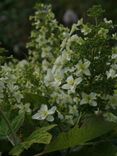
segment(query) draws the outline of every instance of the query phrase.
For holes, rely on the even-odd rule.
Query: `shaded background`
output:
[[[105,17],[114,21],[114,23],[117,23],[117,17],[116,19],[117,13],[117,0],[89,0],[91,1],[85,0],[0,0],[0,46],[6,48],[8,51],[8,55],[12,54],[16,57],[20,59],[25,58],[26,53],[27,51],[25,47],[25,46],[28,41],[30,34],[31,29],[31,25],[29,21],[29,16],[33,14],[34,13],[34,9],[33,9],[36,2],[42,2],[48,4],[52,4],[53,12],[54,12],[56,17],[59,22],[64,24],[67,26],[69,26],[77,19],[84,17],[85,20],[87,20],[86,13],[87,9],[88,9],[93,5],[97,4],[101,4],[104,9],[106,10]],[[67,20],[65,23],[65,19],[69,17],[73,20],[69,21]]]

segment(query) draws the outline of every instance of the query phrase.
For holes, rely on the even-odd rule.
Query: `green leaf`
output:
[[[111,143],[107,142],[103,142],[105,143],[99,143],[95,145],[91,146],[87,146],[83,147],[80,151],[74,152],[73,152],[68,156],[116,156],[117,151],[117,147]]]
[[[11,129],[12,127],[13,132],[17,132],[23,123],[24,119],[24,114],[22,114],[17,116],[14,118],[15,119],[11,121],[9,118],[9,122],[11,125]],[[2,140],[3,139],[7,139],[7,137],[11,135],[11,132],[9,128],[4,119],[2,119],[0,123],[0,139]]]
[[[42,96],[37,94],[29,93],[24,93],[25,101],[28,102],[35,104],[38,104],[47,103],[47,97]]]
[[[56,126],[57,125],[51,125],[46,127],[40,128],[39,128],[32,133],[25,141],[18,145],[13,148],[10,153],[11,155],[18,156],[26,149],[27,149],[32,145],[35,143],[42,144],[49,144],[52,138],[52,136],[49,132],[48,134],[48,131]]]
[[[3,119],[2,119],[0,123],[0,140],[5,139],[7,138],[8,134],[8,130],[9,130],[7,125]]]
[[[14,132],[17,132],[23,123],[24,121],[25,115],[23,113],[17,116],[16,117],[12,122],[11,125]]]
[[[63,150],[67,148],[73,147],[78,145],[82,145],[86,143],[86,142],[101,136],[107,133],[113,129],[114,129],[115,125],[116,124],[105,121],[101,118],[94,118],[89,120],[88,120],[86,124],[85,124],[80,128],[76,127],[65,133],[61,133],[55,140],[48,145],[47,145],[45,150],[44,153],[55,152],[53,151]]]

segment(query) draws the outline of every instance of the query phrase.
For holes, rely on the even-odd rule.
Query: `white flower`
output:
[[[76,70],[76,75],[82,75],[83,74],[87,76],[90,76],[91,74],[88,68],[89,68],[90,64],[90,61],[86,60],[85,61],[84,63],[80,60],[78,64],[76,66],[77,72]]]
[[[14,91],[13,95],[15,98],[18,104],[19,103],[20,103],[23,98],[23,96],[19,90],[15,92]]]
[[[36,114],[32,116],[32,119],[41,120],[46,120],[50,122],[54,121],[54,119],[53,114],[54,114],[56,110],[56,106],[54,106],[50,109],[48,109],[47,105],[43,104],[42,104],[40,109]]]
[[[55,61],[54,65],[56,65],[58,67],[62,65],[62,56],[60,54],[60,57],[59,55]]]
[[[104,18],[104,22],[107,24],[112,24],[112,20],[107,20],[107,18]]]
[[[0,90],[4,89],[5,87],[4,82],[0,81]]]
[[[70,33],[71,36],[76,30],[77,32],[78,28],[78,26],[77,28],[78,24],[74,23],[72,26]]]
[[[47,71],[50,64],[49,63],[45,58],[42,62],[42,69],[45,71]]]
[[[65,119],[64,118],[64,116],[58,111],[57,110],[58,116],[58,118],[61,120]]]
[[[45,77],[44,81],[46,86],[47,86],[52,82],[54,81],[54,77],[52,72],[51,69],[48,69],[47,71],[47,75]]]
[[[92,93],[94,92],[90,93],[89,95],[85,93],[82,93],[82,100],[80,101],[80,105],[88,104],[92,106],[97,106],[97,102],[95,101],[96,99],[96,93]]]
[[[70,95],[63,92],[60,92],[59,96],[58,97],[58,104],[61,103],[65,104],[69,103],[69,104],[73,103],[72,97]]]
[[[117,59],[117,54],[112,54],[112,59],[116,59],[115,60]]]
[[[76,35],[72,35],[68,40],[67,44],[66,45],[66,49],[69,50],[70,50],[71,44],[74,42],[79,43],[77,44],[82,45],[84,42],[83,38],[78,36],[79,35],[74,34]]]
[[[112,38],[116,40],[117,40],[117,33],[113,33],[115,34],[112,34]]]
[[[77,24],[78,26],[83,25],[83,18],[80,19],[80,21],[79,19]]]
[[[81,32],[85,35],[89,34],[91,31],[91,30],[87,25],[83,25],[83,29],[82,27]]]
[[[31,113],[30,104],[31,103],[28,103],[24,104],[19,104],[14,106],[19,109],[19,114],[26,113]]]
[[[114,69],[110,69],[110,70],[106,72],[107,78],[110,79],[108,78],[113,78],[117,77],[116,71]]]
[[[70,49],[68,53],[68,51],[63,51],[62,54],[62,58],[61,58],[63,63],[64,65],[66,61],[70,61],[71,57],[70,54],[71,56],[72,51]]]
[[[80,45],[81,45],[85,42],[84,41],[82,37],[78,37],[77,43]]]
[[[75,92],[75,90],[78,84],[80,84],[82,82],[82,78],[81,77],[74,79],[73,76],[69,76],[66,81],[67,81],[67,84],[65,84],[61,87],[66,90],[72,90],[70,91]]]
[[[22,68],[24,68],[27,64],[28,66],[28,61],[27,60],[24,60],[20,61],[17,65],[17,67]]]
[[[53,85],[56,86],[60,86],[62,79],[63,81],[64,75],[64,71],[61,69],[57,69],[53,75],[54,75],[54,80]]]
[[[102,37],[106,38],[107,36],[107,32],[108,34],[109,30],[104,28],[100,28],[99,32],[98,30],[98,34],[101,38]]]
[[[70,104],[69,107],[69,113],[73,115],[78,116],[78,112],[77,107],[76,105],[71,106]]]

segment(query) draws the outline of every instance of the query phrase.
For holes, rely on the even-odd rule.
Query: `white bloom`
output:
[[[78,64],[76,66],[77,72],[76,70],[76,75],[82,75],[83,74],[87,76],[90,76],[91,74],[88,68],[89,68],[90,64],[90,61],[86,60],[85,61],[84,63],[80,60]]]
[[[67,61],[70,61],[71,57],[70,54],[71,56],[72,51],[68,50],[70,51],[63,51],[62,54],[62,59],[61,57],[63,64]]]
[[[80,105],[88,104],[92,106],[97,106],[97,102],[95,101],[96,99],[96,93],[92,93],[94,92],[90,93],[89,95],[85,93],[82,93],[82,100],[80,101]]]
[[[41,120],[45,120],[45,119],[50,122],[54,121],[54,119],[53,114],[54,114],[56,110],[56,106],[54,106],[50,109],[48,109],[47,105],[43,104],[42,104],[40,109],[36,114],[32,116],[32,119]]]
[[[42,62],[42,69],[45,71],[47,71],[49,67],[50,64],[49,63],[45,58]]]
[[[112,24],[112,20],[107,20],[107,18],[104,18],[104,22],[107,24]]]
[[[57,110],[58,116],[58,118],[61,120],[65,119],[64,118],[64,116],[58,111]]]
[[[89,34],[91,31],[91,30],[87,25],[83,25],[83,29],[82,27],[81,32],[85,35]]]
[[[61,87],[66,90],[72,90],[70,91],[75,92],[75,90],[78,84],[80,84],[82,82],[82,78],[81,77],[74,79],[73,76],[69,76],[66,81],[67,81],[67,84],[65,84]]]
[[[60,66],[62,65],[62,56],[61,55],[56,58],[58,59],[56,59],[54,64],[59,67]]]
[[[24,113],[31,113],[30,104],[31,103],[27,103],[25,104],[21,104],[15,105],[17,109],[18,107],[19,110],[19,114]]]
[[[20,103],[23,98],[23,96],[19,90],[13,93],[13,97],[15,97],[15,98],[18,104],[19,103]]]
[[[98,30],[98,34],[101,38],[102,37],[106,38],[107,36],[107,32],[108,34],[109,30],[104,28],[100,28],[99,32]]]
[[[78,110],[76,105],[71,106],[70,104],[69,109],[69,113],[73,115],[78,116]]]
[[[54,81],[54,77],[52,72],[51,69],[48,69],[47,71],[47,75],[45,77],[44,81],[47,87],[51,82],[53,82]]]
[[[112,59],[116,59],[115,60],[117,59],[117,54],[112,54]]]
[[[27,60],[24,60],[20,61],[17,65],[17,67],[22,68],[24,68],[27,64],[28,66],[28,61]]]
[[[77,105],[79,103],[80,99],[80,97],[78,96],[73,98],[73,103],[74,101]]]
[[[61,69],[57,69],[54,74],[54,80],[53,85],[56,86],[60,86],[62,79],[63,81],[64,75],[64,71]]]
[[[78,26],[83,25],[83,18],[80,19],[80,21],[79,19],[77,24]]]
[[[73,103],[72,97],[70,95],[63,92],[62,91],[58,98],[60,102],[57,104],[62,103],[64,104],[71,103],[69,104]]]
[[[4,89],[5,87],[4,82],[0,81],[0,90]]]
[[[112,33],[112,38],[116,40],[117,40],[117,33],[113,34]]]
[[[84,41],[82,37],[78,37],[77,39],[77,43],[80,45],[81,45],[85,42]]]
[[[74,34],[76,35],[73,35],[69,38],[66,46],[67,50],[70,50],[71,44],[74,42],[79,43],[77,44],[82,45],[84,42],[83,38],[78,36],[79,35]]]
[[[75,22],[72,26],[70,33],[71,36],[74,32],[78,30],[78,29],[77,25],[78,26]]]
[[[110,69],[110,70],[106,72],[108,80],[109,78],[113,78],[117,77],[116,71],[114,69]]]
[[[55,91],[57,92],[53,92],[51,95],[51,98],[56,100],[57,105],[58,104],[62,104],[60,103],[65,104],[69,103],[72,104],[73,102],[72,97],[68,94],[67,94],[63,91],[58,91],[60,92]]]

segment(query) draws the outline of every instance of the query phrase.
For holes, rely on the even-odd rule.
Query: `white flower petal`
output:
[[[90,76],[91,74],[89,70],[90,69],[86,69],[85,71],[84,69],[84,73],[86,76]]]
[[[89,104],[92,106],[97,106],[97,102],[95,101],[93,101]]]
[[[56,110],[56,106],[53,106],[50,110],[49,108],[48,114],[50,115],[54,114]]]
[[[82,99],[80,102],[80,106],[81,105],[87,104],[87,103],[86,99]]]
[[[40,113],[37,113],[33,115],[32,118],[33,119],[40,120]]]
[[[48,109],[47,105],[43,104],[42,103],[40,110],[41,111],[48,111]]]
[[[80,77],[76,79],[75,80],[75,85],[77,85],[81,83],[82,82],[82,78]]]
[[[50,115],[46,118],[47,121],[52,122],[54,121],[54,117]]]
[[[69,90],[71,86],[68,84],[64,84],[62,87],[62,89]]]

